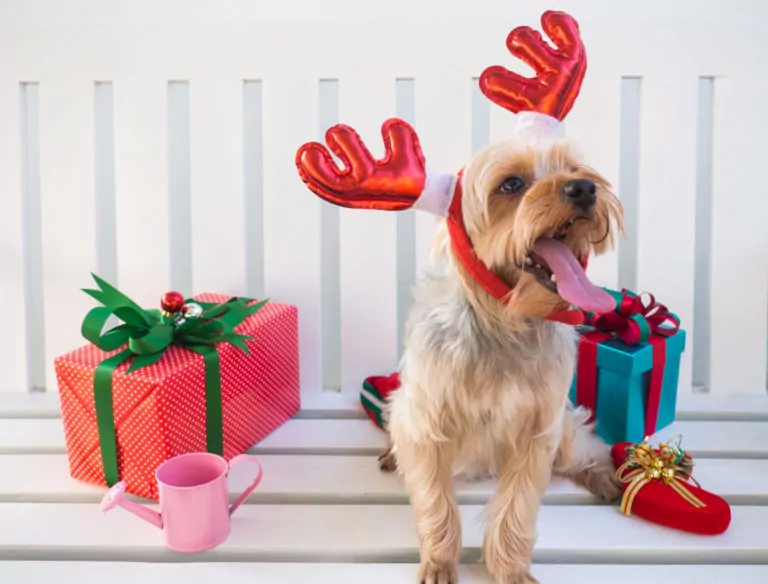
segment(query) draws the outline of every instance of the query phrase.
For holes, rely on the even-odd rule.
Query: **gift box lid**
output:
[[[626,376],[631,376],[644,373],[651,370],[653,365],[653,346],[649,343],[642,343],[635,345],[629,345],[616,338],[610,338],[599,343],[597,354],[597,368],[604,368]],[[685,348],[686,332],[681,328],[677,333],[665,339],[667,358],[679,358]],[[578,332],[581,334],[595,329],[590,327],[579,327]]]
[[[154,391],[167,379],[184,374],[193,367],[199,369],[198,373],[202,376],[202,356],[182,347],[172,345],[166,349],[161,361],[130,373],[131,386],[146,388],[146,391],[132,391],[124,395],[120,392],[115,396],[114,405],[115,418],[118,422],[131,413],[135,407],[145,399],[150,391]],[[83,404],[86,410],[95,415],[92,381],[94,368],[109,356],[119,353],[121,349],[109,352],[103,351],[94,345],[89,343],[56,358],[55,363],[58,371],[68,378],[68,386]],[[263,327],[270,327],[288,311],[294,311],[295,306],[269,301],[258,311],[247,318],[235,328],[236,332],[253,336],[255,340],[247,342],[251,351],[266,350],[259,343],[260,332]],[[193,298],[201,302],[226,302],[231,296],[210,293],[200,293]],[[237,397],[246,388],[236,387],[222,393],[224,402]],[[126,371],[130,365],[130,361],[117,366],[114,376],[126,379]],[[240,350],[226,343],[221,343],[220,352],[234,353],[238,358]]]

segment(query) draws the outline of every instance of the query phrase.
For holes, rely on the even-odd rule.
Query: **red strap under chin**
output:
[[[507,303],[511,298],[512,288],[489,269],[485,265],[477,256],[475,252],[463,221],[462,204],[462,189],[461,185],[462,173],[460,171],[449,211],[447,225],[454,253],[464,268],[475,281],[490,295],[501,302]],[[552,311],[545,319],[570,325],[577,325],[583,323],[584,319],[582,311],[577,309],[565,309]],[[587,259],[586,257],[582,265],[586,269]]]

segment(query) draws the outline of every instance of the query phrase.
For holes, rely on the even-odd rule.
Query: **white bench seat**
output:
[[[406,505],[247,505],[238,510],[229,539],[219,547],[199,555],[198,560],[306,562],[413,562],[418,560],[411,508]],[[546,563],[759,563],[768,559],[768,507],[734,507],[732,527],[722,536],[704,537],[682,533],[623,516],[614,506],[543,506],[539,516],[539,537],[534,554],[535,561]],[[160,530],[120,509],[103,515],[97,505],[68,504],[15,503],[0,506],[0,525],[7,526],[0,531],[0,559],[44,558],[59,560],[90,560],[177,561],[187,559],[163,547]],[[463,529],[463,562],[479,561],[482,534],[478,518],[483,508],[479,506],[460,506]]]
[[[229,584],[328,584],[389,584],[414,582],[418,567],[413,564],[346,564],[328,563],[323,565],[295,563],[227,563],[159,564],[99,562],[10,562],[4,565],[5,574],[14,582],[44,583],[51,582],[109,582],[113,584],[209,584],[214,581]],[[538,565],[533,566],[533,573],[542,583],[593,584],[598,583],[647,584],[651,582],[685,584],[759,584],[768,581],[768,566],[758,565],[720,566],[713,570],[711,566],[593,565]],[[494,584],[482,565],[462,565],[459,571],[460,583],[465,584]]]
[[[259,455],[265,474],[260,487],[246,500],[246,504],[355,504],[398,505],[407,504],[407,496],[399,478],[395,474],[379,472],[376,456],[304,455]],[[0,502],[43,502],[98,503],[103,495],[103,488],[73,480],[69,477],[68,461],[64,454],[38,455],[11,454],[0,456]],[[697,460],[695,476],[699,481],[734,505],[768,505],[768,460],[736,459],[704,459]],[[568,481],[555,478],[544,496],[544,505],[594,505],[600,503],[587,492]],[[461,504],[484,504],[492,494],[495,484],[492,480],[472,481],[456,480],[457,501]],[[236,468],[231,473],[232,500],[248,483],[248,468]]]
[[[118,508],[104,515],[98,505],[105,489],[71,479],[54,395],[0,397],[0,579],[4,582],[85,582],[114,573],[113,583],[209,582],[214,578],[234,584],[247,581],[261,584],[303,582],[414,582],[418,558],[411,508],[399,477],[379,471],[376,455],[385,443],[385,435],[365,418],[354,399],[330,395],[327,410],[316,397],[306,400],[310,406],[251,450],[259,456],[265,469],[265,480],[235,517],[231,536],[221,547],[190,557],[163,548],[160,531]],[[534,571],[543,583],[645,582],[662,574],[669,581],[702,584],[725,582],[756,584],[768,582],[768,399],[759,397],[732,401],[720,412],[709,405],[717,402],[697,397],[681,399],[680,420],[654,437],[654,441],[683,433],[683,445],[698,458],[695,475],[705,487],[724,496],[732,505],[733,523],[725,535],[702,537],[666,529],[634,517],[623,516],[615,506],[601,504],[583,490],[564,480],[554,480],[545,494],[539,522],[539,537],[534,556]],[[481,564],[482,525],[476,520],[494,489],[494,480],[472,482],[458,481],[456,487],[464,527],[461,583],[492,583]],[[230,485],[234,496],[247,482],[248,467],[234,468]]]

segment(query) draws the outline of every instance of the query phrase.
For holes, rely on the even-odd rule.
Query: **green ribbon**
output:
[[[223,455],[223,423],[220,360],[215,344],[228,343],[250,354],[245,342],[253,338],[235,332],[234,328],[260,309],[268,300],[263,300],[254,304],[252,299],[235,297],[223,303],[209,303],[189,299],[204,308],[200,316],[177,320],[156,309],[143,309],[131,299],[96,275],[91,274],[98,286],[98,290],[86,289],[82,290],[103,305],[89,311],[82,323],[81,332],[86,339],[107,353],[122,348],[123,350],[107,358],[97,366],[94,375],[94,397],[101,454],[105,479],[109,487],[120,481],[117,457],[117,448],[113,408],[112,377],[115,369],[121,364],[133,358],[126,375],[158,362],[169,347],[173,345],[184,347],[203,356],[205,369],[206,416],[206,447],[208,452]],[[102,333],[107,320],[113,316],[124,322]]]

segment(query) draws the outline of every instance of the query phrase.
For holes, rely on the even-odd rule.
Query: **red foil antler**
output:
[[[501,66],[489,66],[480,77],[480,87],[485,96],[500,106],[512,112],[532,111],[548,115],[561,121],[570,110],[579,92],[587,64],[585,49],[581,41],[578,23],[570,16],[562,12],[546,11],[541,18],[542,29],[558,48],[553,50],[542,38],[540,33],[526,26],[516,28],[510,32],[507,38],[508,50],[536,70],[536,76],[532,79],[521,76]]]
[[[412,127],[402,120],[393,118],[385,121],[381,128],[385,149],[385,156],[379,160],[375,160],[356,132],[347,125],[337,125],[326,131],[326,141],[329,147],[341,160],[345,167],[342,171],[325,148],[321,143],[313,142],[302,145],[296,155],[296,164],[301,177],[311,191],[323,199],[338,206],[361,209],[402,210],[412,207],[423,191],[426,182],[425,161],[418,138]]]

